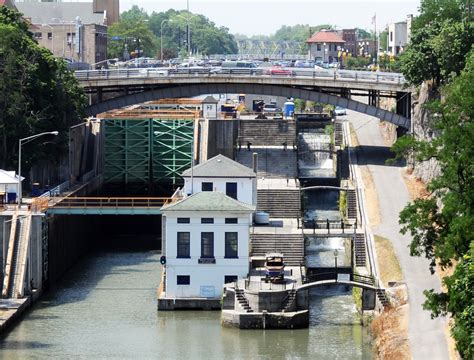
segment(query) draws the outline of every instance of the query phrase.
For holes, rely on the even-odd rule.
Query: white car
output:
[[[335,115],[338,116],[346,115],[346,109],[338,106],[337,105],[334,111]]]

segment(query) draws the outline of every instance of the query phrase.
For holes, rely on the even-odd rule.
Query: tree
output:
[[[474,153],[474,89],[474,49],[467,56],[465,69],[442,90],[444,101],[434,101],[429,107],[435,115],[434,128],[439,135],[430,143],[409,137],[402,138],[394,149],[400,155],[412,151],[419,162],[436,157],[441,169],[441,174],[428,185],[432,197],[418,199],[404,208],[400,215],[401,233],[409,232],[413,238],[410,248],[411,255],[423,256],[431,260],[430,268],[433,273],[437,261],[442,268],[455,264],[454,274],[443,279],[447,290],[437,294],[432,289],[424,292],[427,298],[424,307],[432,312],[432,317],[450,313],[455,321],[451,331],[461,355],[466,358],[474,358],[474,344],[471,337],[474,332],[474,265],[473,261],[474,249],[474,169],[473,165]]]
[[[141,56],[156,57],[158,46],[158,40],[148,26],[149,18],[146,12],[134,5],[131,9],[121,14],[120,21],[111,25],[108,30],[109,35],[111,39],[108,46],[108,58],[122,58],[124,54],[133,52],[137,57]]]
[[[449,81],[453,75],[458,75],[464,67],[464,60],[474,41],[474,29],[471,22],[466,21],[466,0],[422,0],[420,8],[420,16],[414,19],[412,26],[412,32],[410,42],[401,58],[401,68],[407,79],[412,85],[419,85],[426,80],[433,80],[437,86]]]
[[[65,146],[69,126],[80,121],[83,115],[82,111],[85,104],[85,97],[72,72],[68,71],[64,61],[53,57],[50,51],[45,48],[39,46],[32,36],[20,13],[3,6],[0,11],[0,78],[0,168],[11,168],[17,165],[17,147],[19,138],[42,132],[57,130],[60,134],[53,145],[48,149],[40,144],[33,148],[29,147],[25,149],[24,156],[26,169],[34,161],[41,159],[57,160]]]

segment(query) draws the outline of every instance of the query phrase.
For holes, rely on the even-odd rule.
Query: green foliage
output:
[[[140,56],[155,57],[157,53],[158,44],[158,40],[148,26],[148,15],[143,9],[139,9],[135,4],[131,9],[121,14],[121,18],[119,22],[115,23],[108,28],[109,37],[119,37],[121,40],[110,40],[108,43],[108,58],[122,58],[125,52],[138,54],[138,49],[140,52]]]
[[[0,168],[12,168],[17,165],[18,139],[42,132],[57,130],[60,134],[53,143],[46,146],[39,144],[33,147],[27,146],[23,151],[26,168],[34,161],[47,158],[54,161],[65,147],[69,126],[78,122],[82,116],[82,110],[85,103],[85,97],[72,72],[68,71],[65,63],[61,60],[54,58],[50,51],[38,45],[28,31],[18,12],[3,6],[0,11],[0,73]]]
[[[346,191],[340,191],[339,194],[339,210],[341,217],[341,218],[346,219],[347,217],[347,195]]]
[[[295,111],[304,112],[304,111],[306,107],[306,101],[298,98],[294,100],[295,107]]]
[[[453,76],[458,75],[464,67],[464,59],[474,43],[474,31],[472,23],[465,21],[466,11],[466,0],[423,0],[420,7],[421,11],[420,16],[413,20],[411,38],[407,48],[401,58],[402,62],[401,68],[407,79],[412,85],[419,85],[426,80],[434,80],[437,85],[447,83]]]
[[[354,70],[363,70],[367,71],[367,67],[370,63],[371,62],[370,58],[360,57],[347,57],[344,61],[344,65],[345,69]]]
[[[413,239],[409,249],[412,255],[423,255],[431,261],[430,268],[433,273],[436,261],[443,267],[451,265],[453,260],[458,261],[454,274],[445,278],[446,292],[436,293],[432,290],[426,291],[427,300],[423,306],[431,311],[434,317],[450,312],[454,319],[452,333],[460,353],[464,358],[472,358],[474,352],[471,336],[473,332],[474,289],[472,256],[474,247],[474,171],[473,165],[474,153],[474,86],[474,51],[471,51],[466,60],[466,68],[443,89],[444,101],[430,104],[430,110],[435,113],[434,128],[439,135],[429,143],[409,138],[398,141],[395,149],[399,155],[414,152],[418,161],[436,157],[442,173],[427,186],[431,193],[430,198],[416,200],[405,208],[400,214],[401,233],[409,232]]]
[[[189,13],[185,11],[178,11],[171,9],[165,12],[158,13],[154,12],[150,15],[135,5],[129,11],[122,13],[120,22],[111,26],[108,32],[113,36],[119,36],[128,40],[128,50],[136,50],[137,44],[136,39],[140,38],[140,45],[146,56],[160,57],[161,45],[163,39],[163,48],[164,58],[171,58],[180,55],[184,57],[187,55],[187,30],[189,25],[191,49],[192,53],[209,54],[225,54],[237,52],[237,44],[227,28],[218,26],[203,15]],[[124,40],[117,42],[110,42],[109,51],[109,57],[121,57],[125,48]]]
[[[389,34],[388,29],[386,29],[381,32],[380,31],[379,37],[380,41],[379,48],[380,48],[384,51],[387,50],[388,46],[388,38]]]

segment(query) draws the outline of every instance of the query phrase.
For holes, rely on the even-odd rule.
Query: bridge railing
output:
[[[349,273],[334,271],[332,272],[327,272],[308,275],[303,279],[305,284],[319,281],[332,280],[339,280],[343,277],[347,277],[346,281],[347,280],[354,282],[368,285],[373,286],[378,286],[378,283],[374,277],[372,276],[361,275],[356,273]]]
[[[220,70],[213,68],[128,68],[124,69],[86,70],[81,70],[75,71],[76,78],[80,80],[128,79],[129,78],[155,78],[172,79],[178,77],[200,77],[200,76],[221,78],[227,78],[232,75],[238,77],[247,76],[251,77],[280,78],[284,77],[299,78],[328,79],[383,83],[402,84],[405,80],[402,74],[396,73],[345,70],[323,69],[285,68],[282,73],[272,73],[270,69],[260,68],[246,68],[228,69],[224,68]]]
[[[50,207],[71,208],[119,208],[124,207],[131,208],[143,208],[160,207],[172,201],[172,198],[166,197],[152,197],[148,198],[142,197],[66,197],[62,198],[53,198],[50,204]]]

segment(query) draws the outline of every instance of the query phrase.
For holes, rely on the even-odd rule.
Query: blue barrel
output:
[[[295,106],[294,102],[288,101],[286,103],[285,101],[283,108],[283,112],[285,117],[289,117],[293,116],[295,108]]]

